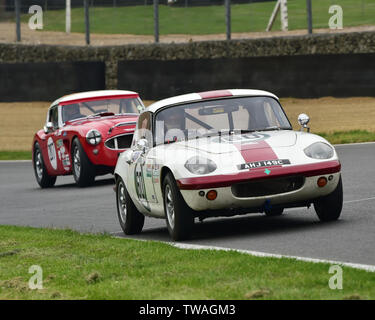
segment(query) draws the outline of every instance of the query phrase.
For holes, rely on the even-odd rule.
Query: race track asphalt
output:
[[[287,210],[282,217],[269,218],[259,214],[226,218],[207,219],[202,223],[197,222],[193,237],[188,243],[257,251],[287,255],[334,260],[348,262],[375,265],[375,143],[335,146],[341,160],[344,189],[344,207],[340,221],[329,223],[320,223],[313,208]],[[93,187],[82,189],[77,188],[72,177],[59,177],[55,188],[42,190],[36,184],[31,162],[0,162],[0,224],[45,227],[69,228],[85,232],[108,232],[118,236],[123,236],[117,218],[112,176],[106,176],[99,179]],[[131,238],[170,241],[164,220],[146,218],[144,232]]]

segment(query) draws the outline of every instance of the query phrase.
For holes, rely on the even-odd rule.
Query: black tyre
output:
[[[192,231],[194,223],[194,218],[193,211],[188,206],[184,200],[178,188],[175,180],[172,173],[168,172],[163,182],[163,187],[164,209],[166,218],[166,222],[168,230],[172,239],[177,241],[181,240],[185,240],[190,238]]]
[[[281,216],[283,213],[284,209],[282,208],[277,208],[273,209],[265,210],[265,215],[269,217]]]
[[[75,181],[78,187],[85,187],[89,186],[93,184],[95,179],[95,168],[88,158],[78,138],[74,138],[72,145],[72,170]]]
[[[41,188],[48,188],[53,187],[56,181],[56,176],[52,176],[48,175],[44,162],[42,152],[40,147],[38,143],[36,142],[34,146],[33,155],[33,164],[35,176],[38,183]]]
[[[139,212],[135,206],[129,195],[127,191],[124,183],[122,179],[118,177],[116,184],[116,195],[117,211],[120,224],[122,229],[125,234],[129,235],[133,234],[137,234],[141,232],[144,224],[144,215]]]
[[[317,214],[320,220],[324,222],[332,221],[337,220],[340,216],[342,210],[343,204],[343,188],[341,176],[339,182],[334,191],[330,194],[324,197],[317,199],[314,203],[314,207]]]

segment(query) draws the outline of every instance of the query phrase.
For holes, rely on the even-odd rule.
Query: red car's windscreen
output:
[[[80,102],[68,104],[62,106],[62,118],[64,122],[86,117],[93,115],[107,112],[115,114],[136,113],[140,113],[144,108],[144,106],[139,98],[124,98],[122,99],[107,99],[90,101]]]

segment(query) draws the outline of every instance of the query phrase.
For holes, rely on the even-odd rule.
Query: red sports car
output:
[[[35,134],[32,147],[33,151],[33,164],[36,179],[41,188],[51,187],[55,184],[57,176],[73,174],[76,183],[80,188],[93,184],[95,176],[113,173],[119,154],[130,147],[138,115],[145,108],[137,92],[114,90],[107,90],[78,93],[62,97],[51,104],[47,114],[46,125]]]

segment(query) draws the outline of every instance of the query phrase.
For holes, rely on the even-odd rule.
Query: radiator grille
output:
[[[297,190],[301,188],[304,184],[305,178],[301,176],[292,176],[290,177],[274,178],[241,183],[235,184],[231,187],[233,195],[237,197],[256,197],[272,195],[285,193]]]
[[[127,135],[122,135],[113,137],[109,139],[105,142],[105,146],[110,149],[115,150],[121,150],[130,148],[132,142],[133,134],[125,134]]]

